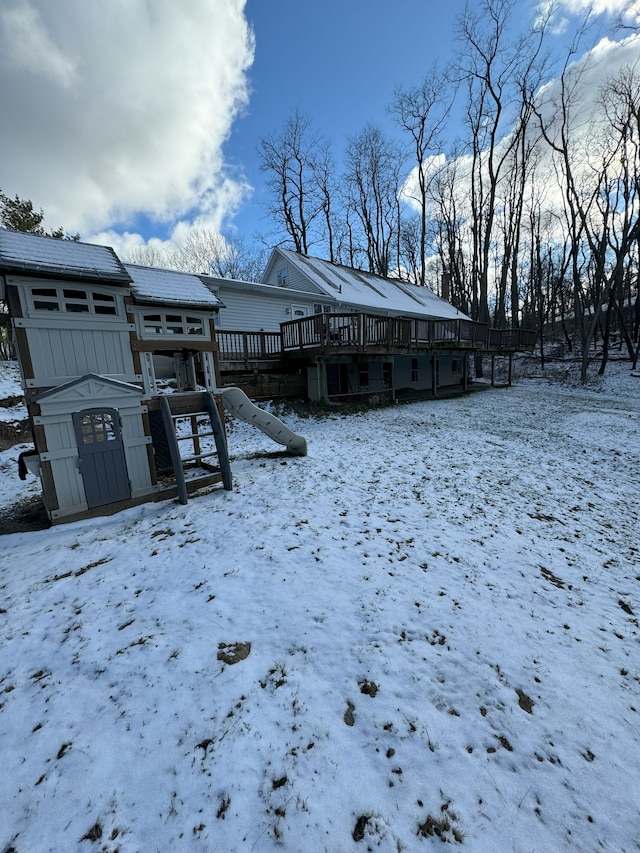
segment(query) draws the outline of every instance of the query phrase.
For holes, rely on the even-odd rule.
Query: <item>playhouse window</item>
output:
[[[145,314],[143,317],[143,322],[144,332],[150,334],[162,334],[163,332],[162,319],[160,314]]]
[[[65,309],[67,312],[80,313],[89,313],[89,302],[87,292],[82,290],[68,289],[64,288],[63,292]]]
[[[51,311],[71,313],[91,313],[95,314],[117,316],[118,312],[116,300],[114,295],[77,288],[61,287],[32,287],[30,291],[32,307],[36,311]]]
[[[60,311],[60,305],[58,299],[57,288],[34,288],[31,289],[34,307],[36,310],[55,311]]]
[[[111,415],[103,412],[84,415],[81,420],[81,426],[82,440],[85,445],[110,441],[115,441],[117,437]]]
[[[166,320],[166,329],[168,334],[171,334],[183,336],[184,334],[183,317],[180,315],[167,315]]]
[[[204,317],[182,314],[172,314],[156,313],[142,315],[142,328],[144,334],[153,336],[158,335],[169,335],[182,337],[195,336],[202,338],[208,338]]]
[[[96,314],[109,315],[117,315],[117,309],[114,296],[110,294],[105,294],[97,292],[92,292],[93,309]]]

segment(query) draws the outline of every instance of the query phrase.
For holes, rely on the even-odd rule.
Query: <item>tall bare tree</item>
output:
[[[355,258],[362,252],[369,270],[384,277],[400,268],[400,174],[402,162],[402,155],[397,145],[385,137],[379,128],[368,125],[360,134],[347,140],[345,183],[347,194],[347,204],[357,220],[360,233],[354,232],[356,241],[360,238],[361,242],[353,242],[351,254]]]
[[[429,185],[438,172],[434,167],[435,157],[441,149],[443,131],[452,106],[454,92],[447,72],[433,65],[419,86],[396,89],[391,109],[399,125],[410,137],[414,167],[415,181],[411,176],[405,187],[405,194],[412,191],[407,187],[416,187],[410,198],[418,206],[418,213],[417,284],[426,285],[427,244],[429,200]]]
[[[483,0],[464,12],[458,24],[461,48],[456,64],[456,72],[461,82],[465,82],[467,95],[467,121],[471,159],[472,251],[472,273],[473,281],[472,310],[480,321],[489,322],[489,284],[491,264],[496,239],[499,186],[505,172],[524,166],[522,159],[514,156],[531,115],[528,96],[540,79],[541,71],[539,64],[546,22],[542,20],[524,36],[513,38],[511,32],[517,0]],[[516,238],[514,234],[507,249],[515,246]]]
[[[262,171],[267,174],[267,183],[271,191],[271,200],[267,208],[278,227],[287,235],[296,251],[307,255],[311,246],[318,238],[313,234],[320,218],[325,226],[331,222],[331,186],[330,182],[331,164],[328,145],[314,131],[311,120],[296,108],[290,114],[282,130],[260,140],[259,148]]]

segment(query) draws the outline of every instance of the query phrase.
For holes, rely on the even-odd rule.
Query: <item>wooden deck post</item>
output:
[[[432,393],[433,397],[437,397],[436,374],[436,356],[437,355],[433,354],[431,360],[432,385]]]
[[[495,361],[495,354],[492,354],[491,359],[491,387],[495,387],[494,383]]]
[[[508,385],[511,386],[512,382],[512,366],[513,352],[510,351],[509,354],[508,375]]]

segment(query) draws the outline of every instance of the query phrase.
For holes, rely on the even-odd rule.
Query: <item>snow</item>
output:
[[[378,311],[388,311],[401,316],[452,319],[463,319],[467,317],[448,302],[440,298],[428,287],[381,277],[374,274],[304,255],[279,247],[276,250],[288,264],[297,269],[324,294],[336,300],[339,304]],[[274,262],[269,262],[267,273]]]
[[[222,304],[216,295],[212,293],[198,276],[183,272],[125,264],[125,268],[132,279],[131,288],[137,302],[145,302],[184,306],[192,306],[210,308],[218,308]]]
[[[37,271],[58,275],[63,274],[73,277],[94,276],[102,279],[128,283],[128,276],[112,248],[70,240],[64,240],[21,232],[0,229],[0,271],[18,272],[22,270]]]
[[[150,504],[105,518],[1,537],[0,754],[0,849],[22,851],[411,851],[459,848],[468,851],[630,851],[639,849],[640,725],[638,496],[640,381],[623,365],[611,365],[606,376],[581,390],[526,378],[513,387],[347,415],[283,416],[289,426],[308,440],[308,457],[288,457],[261,433],[237,421],[228,425],[234,492],[214,490],[189,502]],[[0,454],[3,506],[36,489],[34,477],[21,484],[15,472],[18,446]]]

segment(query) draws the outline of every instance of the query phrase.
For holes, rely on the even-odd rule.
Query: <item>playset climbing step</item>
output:
[[[158,398],[167,445],[176,482],[178,499],[181,504],[187,504],[188,494],[209,485],[219,483],[229,492],[232,488],[232,478],[225,432],[219,410],[211,391],[201,392],[186,392],[164,395]],[[201,440],[208,437],[214,437],[215,450],[202,449]],[[180,442],[192,441],[193,453],[181,453]],[[217,457],[217,465],[210,462],[213,457]],[[185,425],[188,431],[184,432]]]

